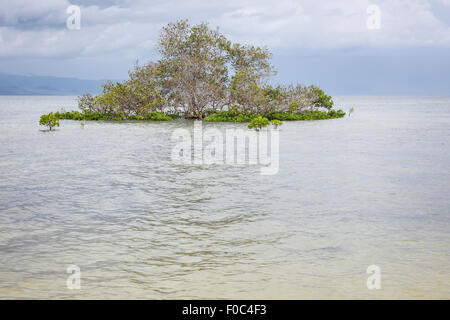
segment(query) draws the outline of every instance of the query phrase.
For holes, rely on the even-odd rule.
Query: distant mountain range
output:
[[[101,85],[107,81],[105,80],[85,80],[74,78],[52,77],[53,76],[16,75],[0,73],[0,95],[78,95],[84,93],[98,94],[102,89]]]

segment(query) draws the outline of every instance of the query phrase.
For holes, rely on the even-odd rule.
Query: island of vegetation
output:
[[[79,111],[57,112],[41,116],[41,125],[51,124],[54,128],[59,119],[82,120],[143,120],[166,121],[179,118],[226,122],[252,122],[255,129],[271,121],[276,126],[287,120],[318,120],[344,117],[345,113],[341,110],[333,110],[333,99],[317,86],[288,85],[290,86],[271,85],[268,79],[276,73],[270,62],[271,54],[268,49],[250,45],[243,45],[231,42],[216,29],[210,29],[206,23],[191,26],[186,19],[164,26],[159,36],[158,49],[161,56],[160,60],[143,65],[136,64],[130,72],[128,80],[116,83],[108,82],[103,85],[103,93],[95,96],[86,93],[78,97]]]

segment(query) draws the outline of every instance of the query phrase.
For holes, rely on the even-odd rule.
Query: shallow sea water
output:
[[[347,112],[353,105],[356,111],[349,117],[325,121],[285,122],[280,131],[280,167],[277,175],[262,176],[257,165],[180,165],[171,161],[171,134],[178,128],[193,128],[190,121],[157,122],[149,123],[85,122],[84,129],[75,121],[63,121],[56,132],[44,132],[38,125],[39,115],[62,108],[76,109],[76,97],[37,97],[1,96],[0,101],[0,298],[66,298],[207,299],[222,298],[245,299],[321,299],[450,298],[450,138],[450,98],[402,97],[337,97],[336,104]],[[67,290],[67,266],[74,264],[81,268],[81,290]],[[378,265],[381,271],[381,290],[369,290],[366,285],[368,265]],[[203,128],[246,128],[246,124],[205,123]]]

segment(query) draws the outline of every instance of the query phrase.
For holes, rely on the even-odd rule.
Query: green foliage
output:
[[[307,111],[303,113],[299,113],[278,111],[272,112],[266,115],[266,119],[267,118],[272,121],[276,120],[281,121],[290,121],[313,120],[320,120],[338,118],[345,116],[345,112],[341,110],[331,110],[327,112],[321,111]],[[211,114],[203,120],[210,122],[251,122],[255,118],[259,116],[263,117],[265,115],[259,115],[254,113],[250,113],[246,114],[233,111],[217,111]]]
[[[279,100],[282,96],[282,90],[280,87],[274,88],[270,86],[268,86],[262,91],[264,92],[264,96],[271,101],[275,101]]]
[[[101,120],[106,121],[123,121],[127,120],[146,121],[170,121],[176,119],[181,118],[180,114],[172,112],[162,113],[164,112],[151,112],[144,115],[126,116],[122,114],[114,113],[109,114],[101,113],[71,111],[69,112],[57,112],[52,114],[55,119],[86,121],[97,121]],[[309,111],[302,113],[275,111],[265,115],[265,118],[272,121],[272,124],[280,124],[273,121],[287,121],[310,120],[317,120],[339,118],[345,116],[345,112],[341,110],[331,110],[327,112],[319,111]],[[229,109],[231,110],[215,111],[202,120],[209,122],[249,122],[258,117],[264,117],[264,115],[254,113],[250,111],[240,110],[235,106]]]
[[[45,114],[40,117],[40,119],[39,124],[48,127],[51,132],[54,127],[58,127],[60,126],[58,117],[53,113],[48,113],[50,114]]]
[[[144,120],[161,121],[170,121],[174,119],[169,115],[167,115],[161,112],[152,112],[154,113],[149,113],[142,119],[140,120]]]
[[[327,95],[326,95],[324,91],[318,87],[312,86],[312,93],[316,95],[317,97],[315,101],[314,102],[314,106],[319,108],[321,107],[325,108],[329,110],[333,107],[334,103],[331,96]]]
[[[172,104],[180,108],[186,118],[191,118],[202,119],[205,111],[211,106],[218,108],[224,106],[227,93],[227,85],[229,80],[228,67],[231,63],[232,57],[230,53],[231,43],[216,29],[210,29],[206,23],[191,26],[186,19],[165,25],[161,31],[158,48],[161,55],[159,62]]]
[[[144,121],[148,120],[153,121],[170,121],[179,118],[179,115],[174,113],[153,112],[151,112],[144,115],[129,116],[129,117],[122,119],[123,120],[133,120]]]
[[[55,115],[58,119],[69,120],[76,120],[80,121],[85,120],[85,121],[94,120],[96,121],[101,120],[112,120],[113,116],[112,114],[100,113],[96,113],[89,111],[82,112],[76,111],[71,111],[67,112],[56,112]]]
[[[276,120],[271,120],[271,124],[274,125],[275,129],[277,129],[279,125],[280,127],[283,123],[282,121],[275,119]]]
[[[202,120],[209,122],[250,122],[253,118],[257,117],[257,115],[251,112],[247,112],[243,110],[239,110],[236,106],[232,106],[229,110],[220,111],[216,111],[212,113]]]
[[[252,119],[249,125],[248,126],[249,129],[253,128],[258,131],[265,127],[269,125],[269,121],[268,119],[264,117],[259,116],[257,117]]]
[[[180,117],[177,113],[150,112],[144,115],[139,115],[127,116],[123,114],[119,113],[96,113],[88,111],[83,112],[75,111],[71,111],[69,112],[57,112],[53,114],[56,119],[72,120],[83,121],[106,121],[110,120],[114,121],[137,120],[143,121],[147,120],[154,121],[170,121],[176,119]]]
[[[345,116],[345,112],[341,110],[331,110],[327,112],[321,111],[307,111],[303,113],[286,112],[278,111],[271,113],[267,116],[269,120],[294,121],[307,120],[320,120],[338,118]]]

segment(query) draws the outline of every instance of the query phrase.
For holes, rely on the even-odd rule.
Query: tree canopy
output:
[[[317,111],[321,108],[331,110],[333,103],[332,99],[316,86],[291,85],[287,86],[272,86],[268,80],[276,73],[270,61],[271,53],[267,48],[233,43],[216,29],[212,29],[205,23],[191,26],[187,20],[181,20],[174,23],[170,23],[162,28],[158,43],[158,50],[161,56],[158,61],[142,65],[137,64],[129,73],[129,79],[122,82],[109,82],[103,85],[103,93],[96,96],[88,94],[79,97],[79,107],[85,113],[105,114],[123,118],[145,118],[154,113],[171,113],[178,114],[186,118],[202,119],[211,114],[225,110],[233,110],[241,114],[266,116],[275,112],[298,114]]]

